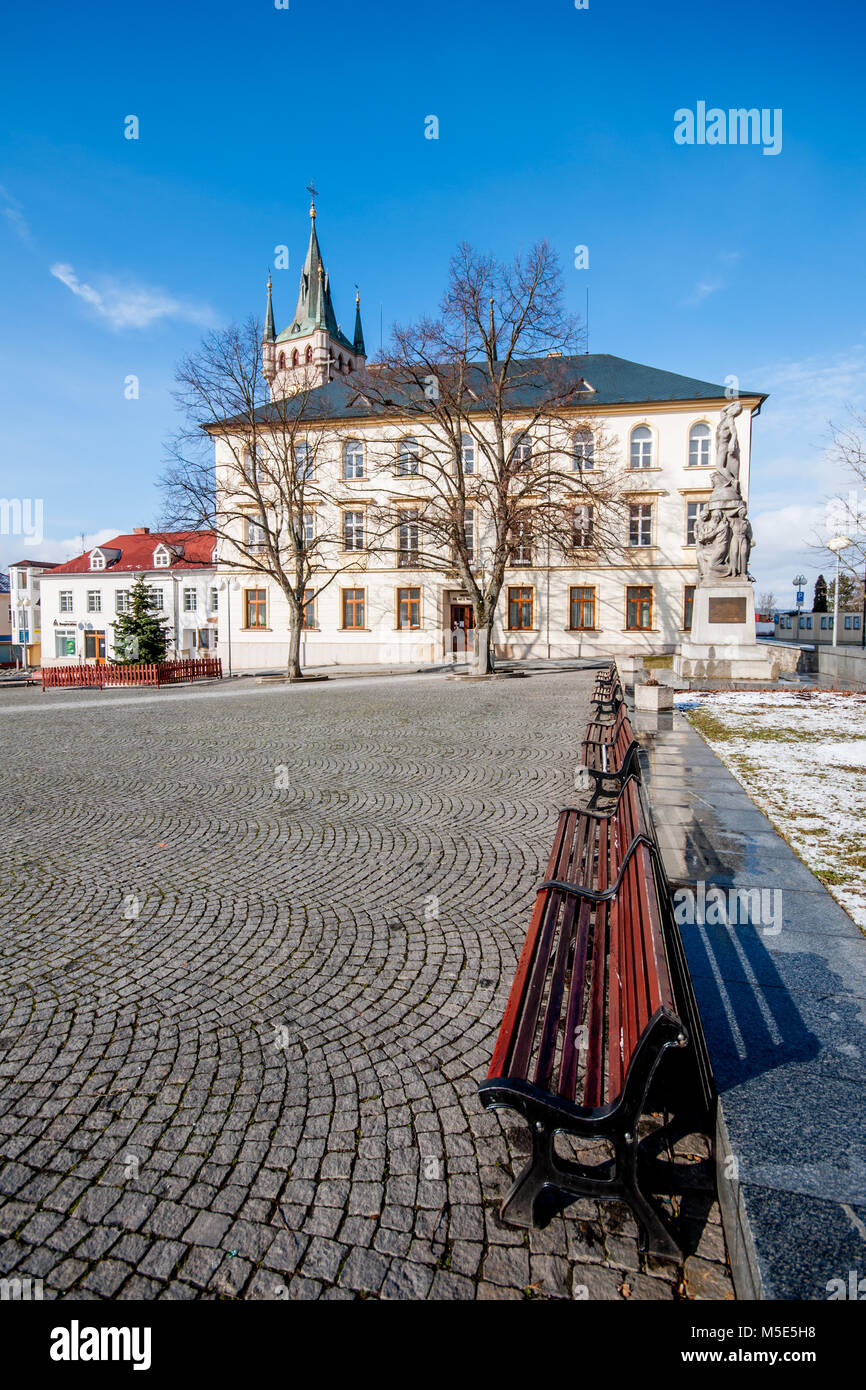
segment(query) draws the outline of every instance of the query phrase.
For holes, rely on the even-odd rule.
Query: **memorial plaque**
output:
[[[710,597],[708,601],[708,623],[713,624],[745,624],[747,620],[747,601],[745,597]]]

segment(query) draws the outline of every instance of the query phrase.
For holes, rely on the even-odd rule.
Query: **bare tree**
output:
[[[822,532],[819,539],[819,547],[825,551],[833,564],[839,563],[839,594],[841,607],[862,607],[864,634],[866,638],[866,496],[866,414],[849,407],[848,420],[844,426],[831,425],[833,438],[829,457],[850,479],[851,486],[830,499]],[[847,537],[852,543],[837,554],[830,551],[827,542],[841,536]],[[832,606],[835,596],[835,579],[828,586],[828,601]]]
[[[770,613],[776,608],[776,599],[773,591],[765,592],[758,596],[757,603],[757,612],[764,614]]]
[[[185,419],[169,450],[171,461],[163,479],[167,525],[215,532],[221,562],[246,575],[273,580],[285,597],[289,608],[289,647],[287,673],[290,680],[301,678],[300,641],[305,619],[320,594],[345,569],[358,562],[354,554],[340,564],[343,537],[331,527],[339,525],[340,511],[327,504],[333,500],[333,481],[323,461],[326,449],[331,452],[339,421],[331,419],[319,398],[312,410],[313,384],[300,379],[296,391],[286,399],[271,401],[262,371],[260,323],[253,317],[244,325],[208,334],[197,352],[185,358],[177,368],[175,396]],[[374,536],[364,536],[365,550],[373,549]]]
[[[564,355],[578,346],[578,324],[564,309],[562,280],[555,252],[543,241],[507,265],[462,244],[451,262],[449,279],[438,317],[394,329],[391,345],[356,385],[370,408],[395,430],[380,447],[379,472],[406,478],[419,474],[418,494],[407,507],[397,492],[376,518],[379,534],[398,531],[397,549],[413,564],[454,570],[471,598],[476,626],[475,669],[478,674],[493,670],[492,625],[509,563],[532,567],[539,548],[584,565],[622,544],[622,504],[611,441],[595,415],[586,410],[593,393]]]

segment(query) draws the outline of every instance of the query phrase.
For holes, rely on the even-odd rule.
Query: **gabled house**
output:
[[[127,609],[131,587],[140,576],[146,580],[151,591],[154,610],[168,619],[168,654],[184,659],[219,654],[218,609],[214,535],[206,532],[152,532],[144,526],[127,535],[120,535],[51,570],[49,584],[43,575],[42,600],[43,661],[45,665],[110,659],[115,654],[113,621]]]

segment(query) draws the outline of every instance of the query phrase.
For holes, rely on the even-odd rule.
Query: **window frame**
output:
[[[243,588],[243,631],[257,631],[268,630],[268,593],[267,588],[257,586],[253,588]],[[262,611],[265,618],[263,622],[250,622],[251,613],[254,609],[257,618]],[[254,595],[262,597],[251,598]]]
[[[102,613],[102,589],[96,590],[88,590],[86,594],[86,609],[87,613]]]
[[[572,471],[582,472],[595,471],[595,456],[596,440],[592,429],[587,426],[583,426],[572,434]],[[588,445],[589,454],[585,453]]]
[[[362,553],[366,548],[366,513],[364,507],[343,507],[341,511],[341,552],[346,553]],[[357,526],[353,523],[351,530],[353,543],[349,544],[350,529],[348,519],[350,517],[360,517],[360,544],[356,544],[357,536]]]
[[[653,631],[654,613],[654,585],[627,585],[625,592],[626,605],[625,622],[625,631]],[[636,616],[641,617],[641,605],[649,603],[649,621],[645,624],[638,622],[634,623],[630,622],[630,613],[632,604],[636,605]],[[640,596],[648,593],[648,598]],[[632,594],[638,595],[633,599]]]
[[[629,502],[628,507],[628,549],[643,549],[652,548],[654,544],[654,506],[652,502]],[[644,522],[649,522],[649,540],[642,540]],[[634,514],[637,510],[648,512],[649,516],[642,516],[635,518]],[[633,536],[635,519],[638,523],[637,533],[639,538],[634,541]]]
[[[579,632],[596,631],[597,593],[597,586],[577,585],[570,585],[568,597],[568,632]],[[585,610],[585,606],[589,605],[592,619],[591,623],[574,624],[575,604],[579,604],[582,612]],[[576,598],[577,593],[585,597]]]
[[[364,478],[366,461],[364,443],[362,439],[354,437],[344,442],[342,453],[342,477],[344,481],[354,481]],[[360,453],[360,471],[357,471],[357,458],[354,465],[356,471],[352,472],[347,471],[349,464],[350,451],[356,455]],[[356,450],[353,446],[357,446]]]
[[[345,631],[368,631],[366,621],[367,617],[366,594],[366,588],[355,586],[340,589],[340,630]],[[357,610],[360,605],[362,622],[358,623],[354,622],[350,624],[347,621],[348,607],[351,603],[353,611],[353,616],[357,616]],[[362,596],[349,599],[349,594]]]
[[[648,471],[656,466],[655,459],[655,437],[651,426],[645,422],[632,426],[629,435],[629,454],[628,467],[629,471],[638,472]],[[635,455],[635,437],[640,431],[645,431],[648,438],[642,438],[636,442],[641,446],[648,445],[649,462],[640,462],[636,464],[633,460]],[[639,456],[643,458],[644,451],[642,446],[639,450]]]
[[[685,584],[683,588],[682,625],[682,630],[689,633],[692,629],[693,623],[694,599],[697,585],[693,584]]]
[[[58,598],[58,611],[61,613],[74,613],[74,590],[60,590]]]
[[[534,631],[535,610],[534,605],[534,585],[509,585],[507,589],[507,632],[521,632]],[[523,608],[528,602],[529,608],[529,624],[521,623],[514,625],[512,621],[513,604]],[[513,595],[521,595],[515,599]]]
[[[697,420],[690,425],[687,438],[687,468],[707,468],[712,466],[712,428],[707,420]],[[692,462],[692,451],[693,439],[697,440],[702,444],[706,443],[706,450],[700,449],[699,453],[706,452],[706,462]],[[696,430],[705,430],[707,434],[695,435]]]
[[[404,478],[421,476],[421,443],[415,435],[404,435],[398,440],[395,464],[395,476]],[[404,467],[404,461],[407,457],[414,462],[415,467]],[[410,444],[413,448],[409,449]]]
[[[420,585],[412,585],[410,586],[398,586],[395,591],[395,629],[399,631],[416,631],[422,628],[422,612],[421,608],[422,590]],[[405,602],[410,620],[404,623],[402,619],[402,607]],[[411,611],[413,606],[417,609],[417,621],[411,622]],[[402,595],[409,595],[405,600]]]

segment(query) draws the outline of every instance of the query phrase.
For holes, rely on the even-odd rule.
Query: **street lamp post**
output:
[[[838,536],[827,543],[829,548],[835,555],[836,560],[835,573],[834,604],[833,634],[832,643],[833,648],[837,647],[839,608],[840,573],[840,553],[853,543],[848,536]]]
[[[796,592],[796,616],[795,643],[799,643],[800,623],[800,615],[804,600],[804,586],[806,582],[806,577],[800,574],[793,579]]]

